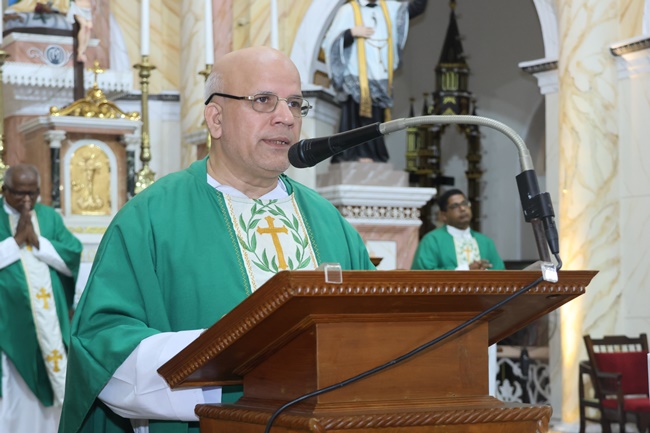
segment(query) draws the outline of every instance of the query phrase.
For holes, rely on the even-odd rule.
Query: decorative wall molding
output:
[[[650,37],[645,36],[626,40],[610,45],[610,52],[615,55],[619,79],[624,79],[633,77],[639,75],[650,73]]]
[[[532,75],[537,79],[541,94],[544,95],[559,92],[558,59],[550,59],[546,58],[536,60],[521,62],[517,65],[524,71]]]
[[[3,68],[3,84],[11,86],[39,87],[64,88],[74,89],[74,83],[73,69],[47,65],[13,62],[6,62]],[[133,73],[130,71],[118,71],[108,70],[98,76],[98,86],[107,93],[110,92],[116,93],[129,92],[133,87]],[[88,71],[84,71],[84,85],[87,89],[93,86],[94,80],[94,74]]]

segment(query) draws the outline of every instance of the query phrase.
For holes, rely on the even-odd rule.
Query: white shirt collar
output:
[[[5,212],[10,215],[14,215],[15,216],[20,215],[20,212],[19,212],[8,204],[5,199],[5,201],[3,201],[3,207]]]
[[[224,194],[226,194],[235,197],[245,198],[249,198],[243,193],[235,188],[231,186],[222,184],[208,174],[207,175],[207,180],[208,184]],[[288,197],[289,195],[285,184],[278,177],[278,183],[276,187],[271,191],[260,197],[259,199],[265,200],[280,199]]]
[[[447,225],[447,230],[449,234],[450,234],[454,237],[463,238],[467,238],[471,237],[471,233],[469,227],[463,230]]]
[[[359,0],[359,3],[361,7],[365,7],[366,6],[370,3],[372,2],[368,0]]]

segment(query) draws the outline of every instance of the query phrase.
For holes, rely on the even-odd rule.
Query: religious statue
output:
[[[73,0],[70,5],[67,15],[67,20],[73,25],[75,20],[79,23],[78,40],[78,49],[76,55],[77,62],[85,63],[87,61],[86,50],[90,41],[91,33],[93,27],[92,22],[92,0]]]
[[[84,63],[87,61],[86,50],[90,40],[92,28],[92,14],[93,0],[22,0],[13,4],[7,8],[6,13],[11,17],[15,17],[19,18],[19,14],[28,15],[36,14],[38,17],[39,27],[43,27],[48,20],[47,28],[60,29],[62,25],[66,26],[74,24],[75,20],[79,23],[79,31],[77,35],[78,41],[78,49],[76,55],[77,61]],[[60,13],[62,16],[60,23],[56,19],[52,20],[45,17],[57,17]],[[30,27],[29,19],[21,26]],[[65,18],[66,24],[63,19],[63,15]]]
[[[413,0],[406,2],[391,0],[351,0],[340,7],[322,43],[333,87],[341,103],[341,119],[338,131],[342,132],[375,123],[390,120],[390,108],[393,104],[392,89],[393,73],[400,63],[408,32],[409,19],[421,14],[426,10],[427,0]],[[386,162],[389,157],[383,138],[381,137],[334,156],[330,162],[334,163],[344,161],[365,161]]]
[[[48,12],[56,12],[64,14],[68,12],[70,0],[22,0],[13,4],[7,8],[7,13],[14,12],[16,13],[21,12],[26,13],[35,12],[39,9]]]

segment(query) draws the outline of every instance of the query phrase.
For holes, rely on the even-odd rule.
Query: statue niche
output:
[[[71,183],[70,200],[72,214],[79,215],[111,215],[110,178],[111,167],[107,154],[98,146],[94,144],[88,144],[78,148],[71,157],[69,166]]]

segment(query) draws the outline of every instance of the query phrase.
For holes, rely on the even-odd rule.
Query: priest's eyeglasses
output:
[[[452,211],[461,207],[461,206],[467,208],[471,208],[471,202],[470,202],[467,200],[463,200],[463,201],[450,204],[447,206],[447,210],[448,210]]]
[[[31,196],[29,197],[33,199],[36,197],[40,194],[40,190],[38,189],[30,191],[24,191],[16,190],[4,184],[3,188],[9,192],[17,198],[21,199],[27,196]]]
[[[312,107],[309,102],[301,97],[297,97],[281,98],[274,94],[268,93],[260,94],[256,94],[252,96],[238,96],[216,92],[210,95],[205,101],[205,105],[208,105],[214,96],[219,96],[237,100],[246,100],[250,101],[254,110],[263,113],[271,113],[275,110],[279,101],[281,100],[286,102],[293,116],[297,118],[304,117],[306,116]]]

